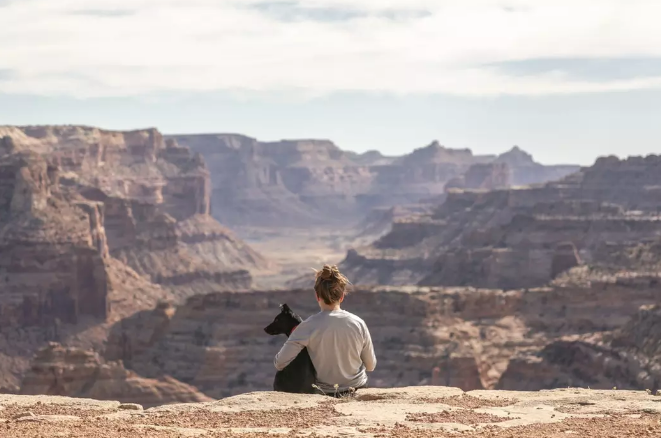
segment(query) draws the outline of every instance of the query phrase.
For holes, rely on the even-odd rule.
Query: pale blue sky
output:
[[[327,97],[297,101],[281,97],[240,99],[220,93],[158,97],[102,98],[74,99],[0,95],[0,120],[6,124],[88,124],[113,129],[128,129],[155,126],[167,133],[238,132],[266,140],[289,138],[330,138],[343,148],[359,151],[377,149],[387,154],[403,154],[437,139],[448,147],[468,147],[477,153],[500,153],[516,144],[529,151],[541,162],[591,164],[598,155],[644,155],[661,151],[661,91],[644,90],[618,93],[583,94],[572,96],[468,98],[438,95],[419,97],[378,96],[365,94],[334,94]]]
[[[597,156],[661,153],[661,33],[658,29],[661,4],[658,0],[141,0],[0,0],[0,124],[88,124],[116,130],[155,126],[167,133],[239,132],[265,140],[306,137],[329,138],[345,149],[360,151],[376,148],[387,154],[403,154],[437,139],[448,147],[469,147],[477,153],[500,153],[515,144],[529,151],[541,162],[591,164]]]

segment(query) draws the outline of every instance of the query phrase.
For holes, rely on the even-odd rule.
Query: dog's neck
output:
[[[292,336],[290,335],[294,332],[292,331],[295,331],[298,326],[298,324],[296,324],[291,330],[287,336],[287,337]]]

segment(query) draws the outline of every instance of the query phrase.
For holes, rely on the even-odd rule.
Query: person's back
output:
[[[280,370],[287,366],[298,354],[306,346],[317,373],[317,385],[325,392],[331,394],[348,390],[352,388],[357,389],[365,386],[368,380],[366,371],[373,371],[377,364],[369,331],[363,320],[349,312],[340,309],[340,304],[344,298],[347,281],[339,272],[335,266],[324,266],[323,270],[318,272],[315,284],[315,293],[322,311],[301,323],[291,334],[288,340],[275,358],[275,367]]]

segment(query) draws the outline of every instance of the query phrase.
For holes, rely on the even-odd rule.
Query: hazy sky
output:
[[[155,126],[166,132],[239,132],[266,140],[303,137],[330,138],[346,150],[378,149],[387,154],[402,154],[437,139],[448,147],[469,147],[477,153],[499,153],[517,143],[544,163],[591,163],[597,155],[661,153],[661,1],[655,0],[57,0],[0,0],[0,124],[84,123],[112,129],[126,129]]]

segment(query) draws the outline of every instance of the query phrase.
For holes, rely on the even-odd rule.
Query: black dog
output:
[[[315,393],[313,386],[316,382],[316,373],[308,352],[305,347],[293,361],[282,370],[276,373],[274,381],[274,391],[292,393]],[[268,334],[273,335],[285,334],[288,337],[297,326],[302,322],[302,318],[293,312],[286,303],[280,306],[281,310],[272,323],[263,330]]]

